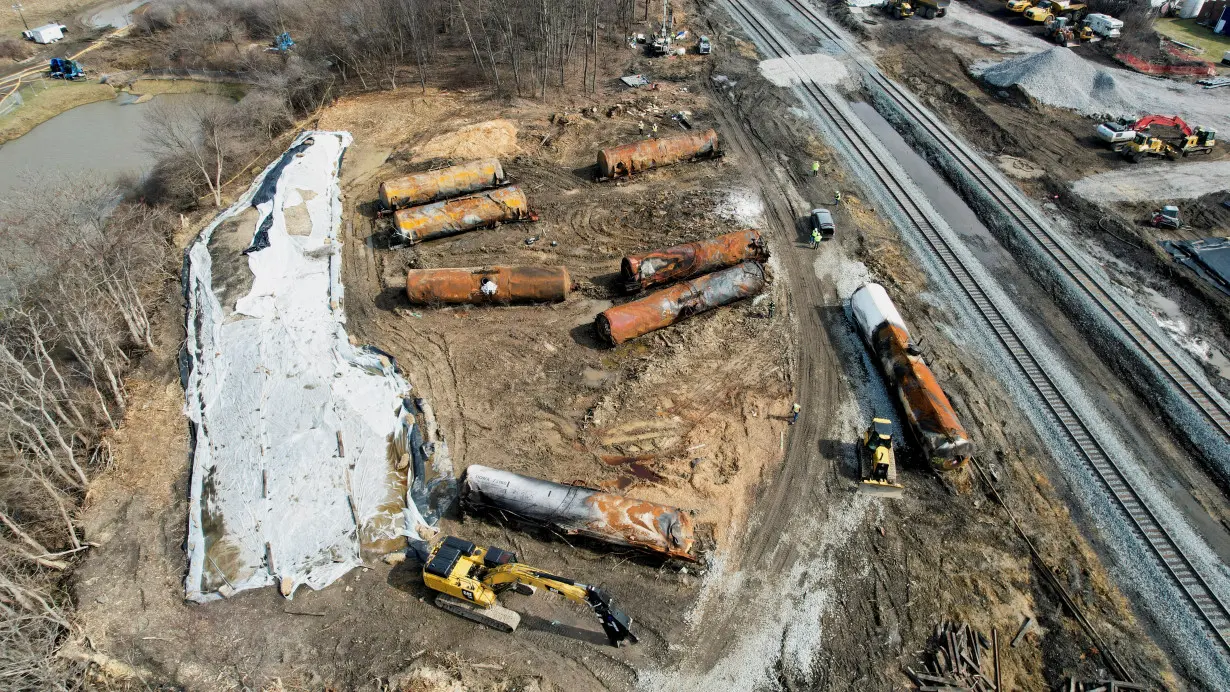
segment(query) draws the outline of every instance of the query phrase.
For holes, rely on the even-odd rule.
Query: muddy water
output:
[[[142,5],[146,4],[147,0],[138,0],[105,7],[90,15],[86,22],[90,27],[98,29],[103,28],[119,28],[131,24],[131,13]]]
[[[151,103],[162,102],[224,101],[225,97],[199,94],[165,94],[141,104],[131,103],[132,97],[123,95],[115,100],[84,105],[65,112],[40,125],[25,135],[0,146],[0,200],[22,184],[63,175],[119,176],[126,175],[138,176],[148,172],[156,159],[146,140],[145,117]]]

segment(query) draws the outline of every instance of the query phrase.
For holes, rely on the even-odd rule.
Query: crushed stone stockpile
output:
[[[304,132],[281,158],[267,168],[235,205],[217,217],[187,251],[184,286],[187,304],[186,413],[193,427],[193,454],[187,547],[191,559],[185,585],[187,599],[206,602],[241,590],[277,584],[288,598],[300,584],[320,589],[361,563],[360,549],[385,543],[390,548],[425,521],[411,498],[415,493],[406,476],[422,466],[399,463],[422,450],[407,381],[397,374],[391,358],[374,349],[352,345],[344,328],[338,233],[342,209],[338,179],[342,156],[352,138],[346,132]]]
[[[1204,125],[1220,132],[1230,129],[1230,110],[1223,96],[1191,84],[1147,76],[1121,69],[1108,68],[1089,62],[1068,48],[1055,47],[1046,51],[999,62],[979,62],[971,66],[970,72],[993,86],[1004,88],[1016,86],[1038,101],[1053,106],[1070,109],[1089,116],[1140,116],[1151,113],[1181,116],[1193,126]]]

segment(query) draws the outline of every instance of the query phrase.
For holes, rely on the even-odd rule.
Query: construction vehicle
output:
[[[1215,135],[1215,131],[1202,127],[1198,127],[1192,132],[1184,131],[1184,135],[1177,147],[1183,156],[1196,153],[1203,153],[1207,154],[1211,153],[1213,148],[1216,143]]]
[[[1116,150],[1124,157],[1135,163],[1139,163],[1149,157],[1165,157],[1176,160],[1182,154],[1178,149],[1159,138],[1150,136],[1142,132],[1137,132],[1132,140],[1117,146]]]
[[[1118,152],[1128,147],[1123,142],[1139,144],[1136,140],[1138,136],[1144,133],[1153,125],[1177,128],[1182,135],[1171,148],[1183,156],[1196,153],[1210,153],[1216,144],[1215,131],[1202,127],[1193,128],[1180,117],[1150,114],[1130,123],[1123,121],[1119,123],[1102,123],[1096,130],[1098,137],[1111,143]]]
[[[889,0],[885,8],[895,19],[903,19],[913,16],[915,12],[914,8],[910,0]]]
[[[85,72],[79,63],[73,60],[65,58],[53,58],[50,60],[49,73],[50,78],[62,79],[70,81],[85,77]]]
[[[1108,39],[1119,38],[1124,25],[1123,21],[1111,16],[1100,13],[1086,15],[1085,21],[1089,26],[1092,32],[1097,35]]]
[[[889,419],[875,417],[872,421],[871,426],[864,432],[860,449],[861,454],[860,462],[862,479],[859,486],[859,492],[893,498],[903,497],[904,489],[897,481],[897,467],[892,438],[893,424]]]
[[[1052,17],[1067,17],[1079,18],[1087,6],[1082,3],[1076,3],[1069,0],[1040,0],[1042,1],[1024,11],[1025,18],[1031,21],[1043,23]]]
[[[926,19],[931,19],[945,16],[951,0],[914,0],[913,4],[917,13]]]
[[[698,42],[697,49],[699,55],[707,55],[711,54],[711,40],[706,36],[700,36]]]
[[[1177,206],[1171,205],[1166,205],[1160,210],[1155,210],[1152,215],[1151,220],[1151,225],[1160,228],[1174,229],[1176,230],[1182,227],[1179,210]]]
[[[529,595],[542,588],[589,607],[597,616],[612,646],[618,647],[625,641],[635,644],[639,639],[630,631],[631,619],[613,606],[610,596],[600,588],[544,572],[519,562],[513,552],[494,547],[478,547],[473,543],[449,535],[433,546],[424,563],[422,574],[425,585],[438,593],[435,602],[438,607],[488,627],[510,633],[520,624],[520,614],[498,604],[498,594],[508,590]]]
[[[1040,0],[1008,0],[1006,7],[1010,12],[1022,13],[1036,4]]]
[[[1049,38],[1057,44],[1067,47],[1073,47],[1079,45],[1083,41],[1090,41],[1093,37],[1093,31],[1083,23],[1073,23],[1071,16],[1052,16],[1046,20],[1045,25]]]

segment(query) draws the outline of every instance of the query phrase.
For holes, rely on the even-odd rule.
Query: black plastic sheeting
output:
[[[282,172],[289,163],[298,155],[314,144],[314,137],[308,137],[301,143],[287,150],[265,177],[251,199],[251,206],[255,207],[273,199]],[[264,218],[249,247],[242,252],[245,255],[268,248],[270,244],[268,234],[273,222],[272,212]]]
[[[1161,245],[1179,263],[1191,269],[1202,278],[1224,293],[1230,296],[1230,238],[1215,237],[1189,241],[1161,241]]]

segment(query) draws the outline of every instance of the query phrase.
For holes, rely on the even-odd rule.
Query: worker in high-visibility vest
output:
[[[813,160],[811,170],[812,177],[817,177],[820,169],[820,162]]]
[[[834,201],[835,206],[840,204],[842,197],[840,190],[835,190],[835,203]]]
[[[821,243],[822,237],[819,229],[813,229],[811,233],[811,248],[814,249]]]

